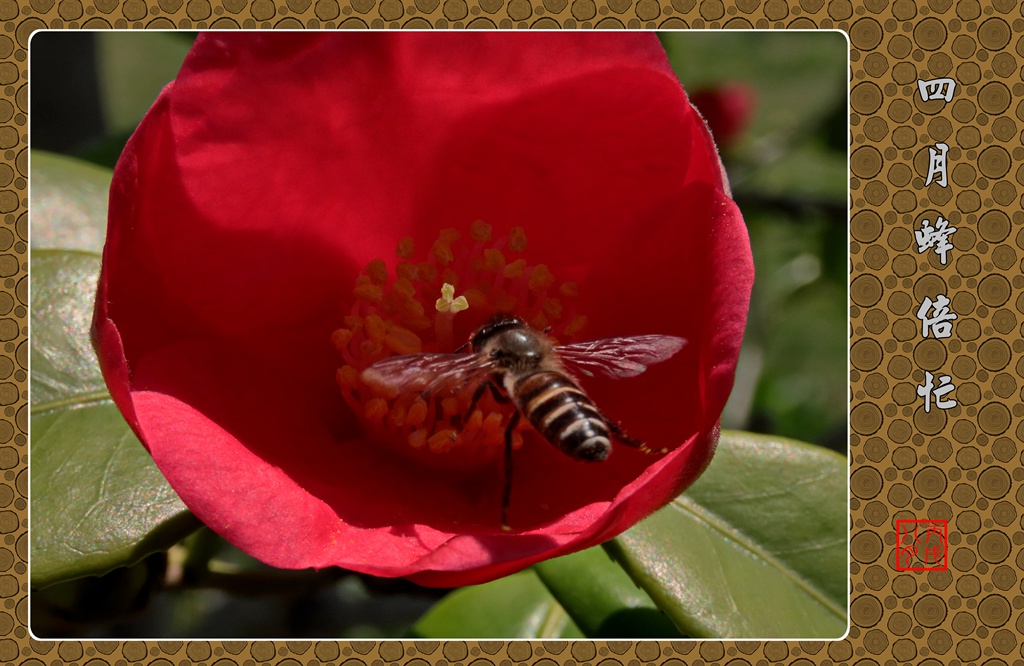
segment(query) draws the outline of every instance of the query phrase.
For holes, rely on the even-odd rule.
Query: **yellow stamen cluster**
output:
[[[438,312],[450,312],[455,313],[469,308],[467,299],[464,295],[454,299],[454,286],[445,282],[441,290],[442,296],[436,301],[435,308]]]
[[[371,439],[395,445],[416,457],[447,467],[472,467],[490,460],[501,452],[508,421],[515,407],[495,401],[488,392],[482,397],[473,413],[467,413],[475,386],[423,396],[419,390],[400,391],[397,395],[364,382],[360,373],[375,362],[391,356],[429,352],[455,353],[478,327],[495,313],[515,314],[538,330],[551,329],[549,334],[557,340],[576,339],[586,319],[575,311],[576,284],[558,281],[545,264],[530,265],[522,255],[526,247],[526,233],[517,226],[508,235],[493,242],[491,226],[479,220],[472,224],[467,238],[454,229],[444,229],[430,247],[426,259],[419,260],[411,237],[399,240],[392,275],[383,259],[372,259],[355,281],[351,311],[344,317],[344,325],[332,333],[332,341],[344,360],[335,377],[345,399]],[[514,434],[515,445],[522,444],[519,431]],[[457,451],[460,455],[435,455]],[[457,327],[462,338],[456,340]]]

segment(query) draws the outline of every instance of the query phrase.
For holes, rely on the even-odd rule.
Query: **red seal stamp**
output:
[[[895,568],[899,571],[931,571],[948,569],[948,528],[946,520],[896,520],[896,559]]]

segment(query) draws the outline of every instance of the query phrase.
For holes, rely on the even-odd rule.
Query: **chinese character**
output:
[[[957,315],[949,310],[950,301],[946,296],[939,294],[935,301],[926,296],[916,315],[922,322],[922,337],[927,338],[930,330],[934,338],[950,338],[952,333],[952,325],[950,321],[956,319]],[[934,309],[934,316],[929,318],[928,311]]]
[[[947,161],[946,157],[948,149],[948,145],[940,142],[935,144],[935,147],[929,147],[929,160],[928,173],[926,178],[925,185],[935,182],[941,187],[945,188],[947,185]]]
[[[918,80],[918,87],[923,101],[942,99],[947,102],[951,101],[956,85],[955,81],[950,78],[938,78],[926,81],[924,80]]]
[[[929,248],[934,248],[935,253],[939,255],[943,266],[947,263],[947,252],[954,247],[947,239],[956,231],[956,227],[949,226],[948,221],[940,216],[936,221],[934,227],[928,219],[923,220],[921,229],[914,231],[918,246],[918,253],[922,253]]]
[[[936,563],[940,562],[945,551],[945,535],[943,530],[938,526],[934,524],[927,525],[923,536],[923,540],[925,544],[925,552],[924,559],[926,563]]]
[[[956,388],[952,385],[950,376],[944,375],[939,377],[939,385],[936,389],[933,382],[933,375],[926,371],[924,385],[917,386],[917,394],[921,397],[925,398],[925,413],[930,411],[932,397],[934,396],[936,406],[941,409],[948,409],[957,405],[956,401],[951,399],[947,400],[941,398]]]
[[[948,525],[946,520],[896,520],[896,569],[900,571],[925,571],[946,570],[948,566],[947,537]]]

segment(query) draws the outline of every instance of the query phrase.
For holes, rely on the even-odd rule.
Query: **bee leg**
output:
[[[492,396],[497,403],[504,404],[508,403],[509,399],[502,391],[494,380],[487,383],[487,386],[491,389]]]
[[[626,433],[618,423],[606,419],[606,424],[609,430],[616,440],[621,443],[632,448],[638,449],[642,452],[651,454],[655,453],[662,454],[667,452],[667,449],[662,449],[658,451],[653,450],[644,442]]]
[[[475,390],[466,413],[465,419],[468,418],[475,410],[478,402],[489,384],[489,382],[482,384]]]
[[[486,390],[490,389],[492,395],[496,402],[501,403],[508,403],[508,398],[502,394],[491,379],[478,387],[475,391],[472,397],[468,408],[466,412],[465,418],[468,418],[475,410],[478,402]]]
[[[501,529],[504,531],[510,531],[511,529],[508,524],[508,508],[510,504],[512,483],[512,464],[513,442],[513,434],[520,418],[520,414],[517,410],[513,414],[506,429],[505,434],[504,471],[504,487],[501,511]]]

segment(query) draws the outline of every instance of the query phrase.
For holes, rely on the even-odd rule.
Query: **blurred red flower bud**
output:
[[[712,87],[700,89],[690,95],[690,100],[704,118],[719,148],[724,151],[729,149],[738,140],[749,124],[756,104],[756,91],[746,83],[732,82]]]

